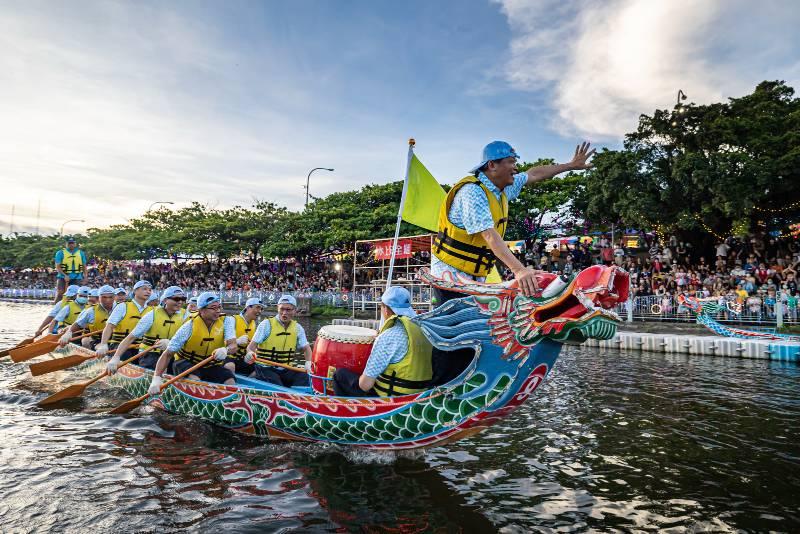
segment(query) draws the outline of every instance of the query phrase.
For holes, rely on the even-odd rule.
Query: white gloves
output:
[[[160,394],[161,388],[163,381],[162,377],[154,375],[148,390],[148,395],[156,395]]]
[[[159,339],[155,345],[156,350],[160,350],[164,351],[167,350],[170,340],[170,339],[166,338],[168,339]]]
[[[109,348],[107,343],[101,343],[96,346],[95,351],[98,356],[99,357],[103,357],[107,355]]]
[[[236,339],[238,347],[239,346],[246,346],[249,344],[250,340],[247,335],[243,335]]]
[[[228,356],[227,348],[222,347],[217,349],[213,352],[213,354],[216,360],[220,361],[224,361]]]
[[[120,361],[118,357],[114,356],[109,362],[107,362],[106,368],[109,375],[112,375],[116,373],[118,366]]]
[[[305,362],[305,367],[306,373],[310,374],[311,372],[312,366],[312,362],[307,360]]]
[[[68,344],[72,337],[71,333],[68,329],[59,339],[58,343],[59,347],[63,347],[67,344]]]
[[[84,348],[91,349],[92,339],[91,337],[85,337],[81,340],[81,344]]]
[[[246,364],[253,364],[255,361],[255,353],[248,351],[245,355],[243,359]]]

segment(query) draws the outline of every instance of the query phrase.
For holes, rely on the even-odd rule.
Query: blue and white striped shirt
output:
[[[127,310],[127,306],[122,303],[118,303],[121,305],[116,305],[112,311],[107,321],[107,323],[115,326],[119,324],[125,317]],[[146,307],[146,305],[140,306],[137,301],[132,299],[130,302],[133,302],[139,311],[143,311]]]
[[[389,365],[400,362],[408,352],[409,344],[408,336],[404,326],[398,321],[394,325],[380,334],[376,339],[363,373],[365,375],[372,378],[377,378],[380,373],[384,372]]]
[[[466,184],[456,194],[448,214],[450,221],[459,228],[465,229],[469,235],[480,233],[485,230],[494,228],[494,221],[491,214],[488,198],[482,188],[477,184]],[[499,200],[504,191],[509,202],[510,202],[519,196],[528,178],[527,173],[523,172],[515,175],[513,184],[501,190],[496,186],[481,172],[478,177],[482,184]],[[462,272],[446,263],[433,255],[432,259],[431,272],[434,276],[441,277],[445,271],[460,275],[483,282],[484,277],[478,277]]]
[[[89,324],[94,322],[95,316],[94,306],[92,306],[83,310],[78,317],[75,322],[79,327],[85,327]]]
[[[262,320],[259,324],[253,337],[252,341],[259,344],[266,340],[271,333],[271,324],[269,318]],[[302,350],[309,345],[306,334],[303,327],[298,323],[296,324],[297,330],[297,349]]]
[[[182,349],[193,333],[193,326],[194,320],[186,321],[175,333],[168,344],[168,351],[177,352]],[[226,316],[224,322],[224,339],[227,341],[236,337],[235,326],[235,322],[232,316]]]

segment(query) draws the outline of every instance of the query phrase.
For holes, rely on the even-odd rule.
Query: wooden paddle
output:
[[[50,405],[68,399],[79,397],[88,386],[109,375],[106,369],[101,374],[85,382],[74,384],[36,403],[40,406]],[[129,359],[120,363],[117,370],[135,361],[147,353],[156,348],[153,346],[135,355]]]
[[[53,351],[59,344],[58,340],[60,336],[54,335],[57,339],[39,341],[29,345],[11,350],[10,354],[12,361],[18,363],[26,361],[36,357]],[[82,339],[82,338],[98,334],[103,330],[99,330],[71,338],[70,342]]]
[[[196,370],[215,359],[213,354],[192,367],[169,380],[161,385],[160,392],[161,392],[171,384],[192,373]],[[151,396],[149,393],[142,396],[122,404],[107,413],[116,414],[124,414],[129,412]]]
[[[267,365],[271,366],[284,368],[286,369],[304,373],[307,373],[306,369],[298,367],[271,361],[269,360],[262,360],[262,365]]]
[[[31,337],[25,339],[13,347],[7,348],[9,349],[0,350],[0,357],[4,357],[9,355],[10,351],[19,348],[29,345],[35,341],[35,337]]]
[[[92,359],[98,358],[97,353],[87,355],[74,354],[62,358],[29,364],[29,369],[32,376],[37,376],[73,367]],[[151,348],[138,354],[135,357],[150,351],[155,347]],[[116,351],[110,351],[109,355],[113,354]]]

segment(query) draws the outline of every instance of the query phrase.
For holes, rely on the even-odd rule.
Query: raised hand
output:
[[[596,149],[589,150],[590,146],[590,142],[584,142],[577,146],[573,158],[569,163],[570,167],[574,170],[584,170],[590,168],[593,164],[587,160],[596,153]]]

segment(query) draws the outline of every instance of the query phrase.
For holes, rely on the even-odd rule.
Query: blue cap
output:
[[[194,296],[190,298],[189,298],[188,302],[197,304],[198,300],[198,296]]]
[[[114,295],[115,291],[113,287],[109,285],[103,285],[97,290],[98,292],[98,296],[105,295]]]
[[[264,306],[263,305],[260,299],[256,297],[248,298],[245,304],[245,308],[256,305],[260,306]]]
[[[483,161],[469,172],[474,173],[490,161],[503,159],[509,157],[513,157],[519,159],[518,155],[509,143],[502,141],[494,141],[484,146],[482,157]]]
[[[78,290],[78,295],[81,296],[89,296],[90,294],[91,289],[87,286],[80,286]]]
[[[67,297],[74,297],[78,295],[79,290],[79,286],[75,285],[69,285],[66,290],[64,295]]]
[[[149,281],[145,280],[140,280],[135,283],[133,287],[133,291],[135,291],[140,288],[145,286],[150,287],[152,288],[152,284]]]
[[[123,294],[127,294],[127,292],[125,288],[119,287],[114,290],[114,294],[117,295]]]
[[[75,243],[76,241],[76,239],[72,236],[66,236],[65,238],[65,242],[68,243]]]
[[[212,292],[202,292],[197,298],[198,308],[202,309],[215,302],[220,302],[220,298]]]
[[[168,298],[185,298],[185,294],[182,289],[178,286],[168,286],[163,292],[161,298],[162,301]]]
[[[416,313],[411,306],[411,296],[408,290],[399,286],[390,286],[383,294],[381,298],[382,303],[389,307],[395,314],[408,317],[415,317]]]
[[[92,288],[89,294],[90,297],[99,297],[99,289],[95,288]]]
[[[159,301],[158,293],[156,292],[151,293],[151,294],[146,301],[146,303],[157,302]]]
[[[297,306],[297,302],[295,298],[293,296],[289,295],[282,295],[279,299],[277,303],[278,306],[282,304],[289,304],[295,307]]]

